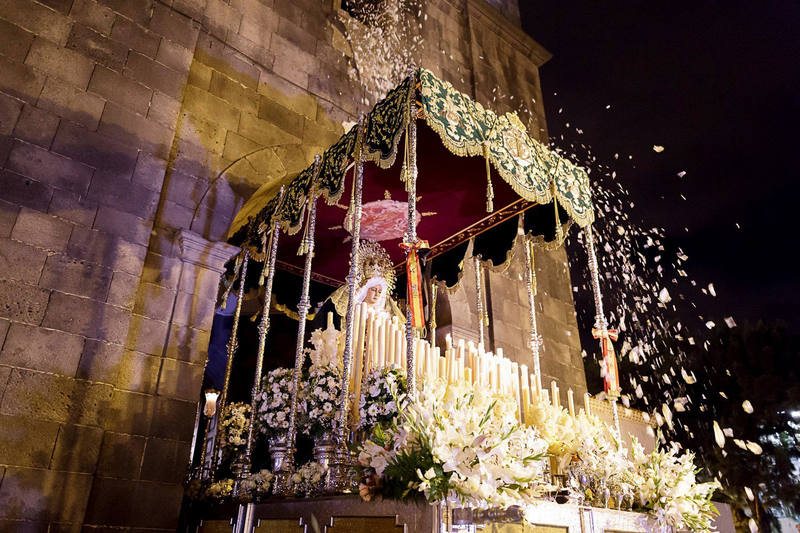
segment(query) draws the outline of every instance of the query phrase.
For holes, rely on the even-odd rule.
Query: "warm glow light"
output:
[[[220,394],[217,390],[213,389],[209,389],[205,391],[205,398],[204,415],[209,418],[214,416],[217,410],[217,401]]]

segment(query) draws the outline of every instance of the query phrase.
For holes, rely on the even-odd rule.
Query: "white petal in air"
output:
[[[747,449],[753,453],[753,454],[760,455],[763,451],[760,445],[756,443],[751,441],[747,441],[746,443]]]
[[[742,407],[743,409],[746,413],[751,414],[753,413],[753,407],[750,401],[749,400],[745,400],[744,402],[743,400]]]
[[[717,421],[713,421],[713,428],[715,440],[717,444],[720,448],[724,448],[725,444],[725,437]]]
[[[664,151],[664,147],[660,145],[653,145],[653,150],[658,153],[660,153]]]

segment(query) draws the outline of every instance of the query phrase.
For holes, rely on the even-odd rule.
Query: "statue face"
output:
[[[366,295],[364,300],[367,304],[371,306],[378,302],[381,295],[382,290],[381,286],[377,285],[376,286],[370,287]]]

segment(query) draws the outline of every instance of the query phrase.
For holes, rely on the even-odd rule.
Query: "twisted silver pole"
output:
[[[475,255],[473,259],[475,273],[476,293],[476,302],[478,321],[479,344],[485,348],[486,350],[484,330],[484,308],[482,294],[483,296],[482,286],[481,265],[479,256]]]
[[[317,197],[315,182],[319,168],[319,157],[318,154],[315,158],[315,167],[313,180],[307,201],[308,212],[307,231],[307,241],[305,245],[306,255],[303,274],[302,290],[300,300],[298,304],[298,329],[293,380],[294,389],[292,393],[287,441],[289,464],[293,457],[295,445],[300,375],[302,371],[305,355],[304,345],[307,313],[310,306],[309,295],[312,262],[314,254],[315,244],[316,205]]]
[[[349,394],[350,372],[352,365],[354,341],[353,343],[353,334],[356,293],[358,289],[359,269],[359,260],[358,253],[360,242],[360,232],[362,208],[363,176],[362,146],[363,141],[364,118],[362,115],[359,119],[354,157],[355,161],[353,183],[353,199],[350,208],[353,215],[351,237],[352,235],[352,243],[350,255],[350,269],[347,277],[348,291],[348,300],[345,327],[345,344],[343,358],[343,369],[338,430],[339,443],[340,447],[345,447],[347,439],[347,419]]]
[[[416,123],[416,106],[412,97],[409,104],[409,128],[406,141],[408,144],[409,158],[407,170],[408,212],[408,224],[406,238],[406,242],[413,246],[417,243],[416,220],[416,210],[417,180],[418,174],[416,152],[416,138],[417,134]],[[407,384],[409,393],[413,395],[416,390],[415,340],[411,308],[411,294],[406,294],[406,324]],[[407,250],[406,254],[407,258],[411,250]],[[412,78],[412,86],[414,82]]]
[[[595,318],[595,328],[603,330],[607,329],[608,325],[607,321],[604,315],[601,290],[599,280],[599,271],[595,249],[593,232],[591,226],[587,226],[584,230],[586,241],[586,245],[588,256],[588,264],[590,272],[590,280],[592,288],[595,307],[596,311]]]
[[[242,473],[242,477],[246,476],[251,470],[252,464],[252,453],[254,442],[254,430],[257,408],[257,398],[261,385],[266,339],[270,326],[269,310],[270,312],[277,249],[280,231],[279,223],[276,218],[269,236],[269,246],[266,245],[267,234],[263,238],[267,255],[264,260],[262,276],[266,273],[265,298],[261,320],[259,324],[259,339],[253,387],[251,391],[251,415],[248,426],[247,443]],[[279,199],[284,195],[284,187],[281,187]]]
[[[220,398],[217,414],[217,428],[214,443],[211,470],[211,477],[215,479],[223,435],[222,421],[227,401],[227,397],[234,356],[238,348],[238,328],[243,300],[246,281],[247,270],[249,259],[249,251],[245,248],[243,254],[243,259],[239,279],[240,285],[237,297],[237,302],[234,314],[234,320],[228,345],[228,354],[224,379],[223,387]]]
[[[537,394],[541,391],[540,349],[542,345],[542,338],[538,333],[535,306],[536,282],[534,257],[532,247],[532,243],[527,237],[523,237],[523,244],[525,248],[526,272],[526,284],[528,293],[530,332],[529,342],[532,351],[534,376],[536,376]]]
[[[603,311],[602,297],[599,279],[599,272],[595,248],[594,237],[591,224],[584,229],[591,282],[596,312],[595,317],[595,327],[600,333],[601,351],[603,346],[604,338],[608,333],[608,323]],[[612,413],[617,439],[621,439],[621,435],[616,394],[611,393],[608,397],[612,409]]]

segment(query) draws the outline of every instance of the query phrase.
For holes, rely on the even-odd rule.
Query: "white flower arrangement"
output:
[[[205,495],[207,498],[219,500],[225,499],[231,496],[233,491],[234,483],[234,479],[223,479],[212,483],[206,488]]]
[[[247,441],[247,437],[248,425],[250,417],[250,406],[241,402],[226,405],[222,418],[221,426],[222,426],[224,440],[223,443],[226,448],[238,448],[245,445]]]
[[[291,485],[295,494],[312,495],[316,493],[320,490],[322,481],[328,470],[321,464],[315,461],[311,461],[304,464],[300,467],[291,475],[290,480]]]
[[[261,389],[257,394],[257,408],[256,419],[260,433],[270,439],[285,435],[288,430],[291,406],[291,397],[294,386],[293,379],[295,370],[286,368],[279,368],[269,372],[262,378]]]
[[[320,367],[312,366],[307,381],[303,382],[301,390],[301,408],[303,416],[303,432],[313,437],[317,437],[333,431],[338,427],[338,417],[339,403],[341,396],[341,374],[338,368],[331,365]]]
[[[383,487],[385,493],[404,499],[415,493],[423,495],[430,502],[446,499],[458,500],[463,504],[476,507],[521,505],[540,495],[545,486],[543,462],[547,445],[534,428],[517,424],[516,405],[510,398],[492,396],[486,391],[467,385],[448,385],[442,381],[424,383],[415,401],[401,411],[398,422],[385,431],[377,427],[374,440],[365,441],[360,450],[359,461],[364,466],[372,468],[379,480],[373,485]]]
[[[720,485],[717,481],[702,483],[697,483],[696,474],[699,470],[694,466],[694,453],[688,452],[679,455],[678,445],[674,443],[667,450],[662,450],[657,446],[651,454],[646,454],[642,446],[634,438],[632,449],[632,462],[636,469],[639,494],[642,506],[649,511],[658,527],[670,526],[676,530],[685,529],[692,531],[709,531],[713,517],[719,514],[710,499]]]
[[[407,387],[405,373],[397,367],[385,367],[371,370],[365,379],[359,402],[359,417],[358,428],[370,431],[379,424],[386,425],[395,419],[403,405],[407,391]]]
[[[575,425],[577,436],[577,447],[576,454],[580,461],[579,465],[580,471],[594,480],[603,480],[611,495],[615,498],[628,497],[632,500],[635,488],[639,481],[638,473],[631,460],[628,451],[616,437],[613,431],[598,418],[581,413],[575,419]]]
[[[274,477],[273,473],[266,469],[263,469],[256,473],[253,473],[246,477],[241,482],[241,490],[252,497],[268,495],[271,483]]]
[[[317,329],[311,333],[310,341],[314,347],[313,349],[306,349],[306,353],[309,355],[312,366],[320,368],[331,366],[341,370],[342,366],[343,354],[342,332],[331,326],[324,330]]]
[[[529,410],[527,414],[530,421],[539,431],[541,436],[548,444],[548,453],[556,458],[569,457],[576,452],[578,444],[578,436],[575,426],[574,418],[570,416],[567,410],[562,407],[556,406],[533,393]]]

